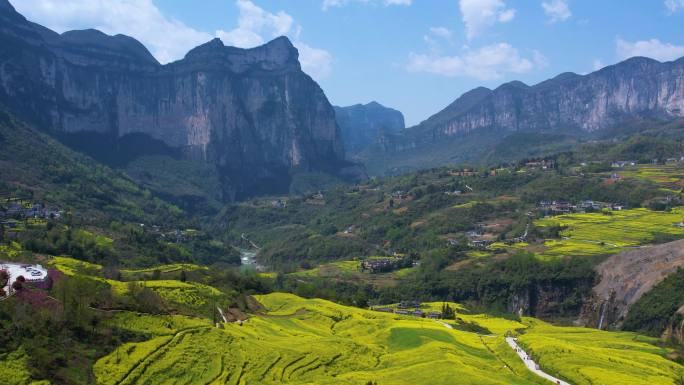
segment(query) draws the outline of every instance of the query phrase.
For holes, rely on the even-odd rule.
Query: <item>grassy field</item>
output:
[[[563,215],[537,220],[534,224],[539,227],[562,226],[564,230],[560,232],[561,239],[548,239],[544,244],[545,250],[538,254],[542,257],[549,258],[567,256],[589,256],[615,253],[627,247],[633,247],[653,242],[657,237],[676,238],[684,237],[684,228],[676,227],[672,224],[684,220],[684,208],[680,207],[668,212],[652,211],[644,208],[619,211],[613,211],[608,214],[600,213],[574,214]]]
[[[243,324],[224,324],[222,328],[214,328],[200,320],[183,317],[163,318],[122,314],[112,321],[123,325],[133,332],[144,332],[151,338],[143,342],[126,344],[97,362],[94,372],[99,383],[106,384],[252,384],[294,383],[299,384],[363,384],[371,380],[383,384],[416,384],[420,383],[441,384],[546,384],[527,370],[504,341],[506,331],[525,330],[519,339],[540,361],[544,369],[578,384],[625,383],[674,384],[674,378],[682,367],[664,358],[666,351],[653,345],[654,340],[633,334],[596,331],[591,329],[554,327],[534,319],[510,320],[479,314],[470,314],[461,306],[454,304],[459,317],[489,330],[492,335],[483,335],[449,328],[437,321],[352,308],[317,299],[305,299],[289,294],[275,293],[256,297],[268,309],[264,314],[252,317]],[[423,304],[426,309],[441,308],[442,303]],[[623,382],[606,380],[613,378]]]

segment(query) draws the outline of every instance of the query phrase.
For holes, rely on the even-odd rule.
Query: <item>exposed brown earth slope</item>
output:
[[[624,251],[609,258],[596,267],[601,278],[599,283],[593,288],[593,297],[585,306],[578,322],[586,326],[599,327],[603,329],[619,327],[627,314],[629,307],[655,286],[680,267],[684,267],[684,239],[659,245],[643,247]]]

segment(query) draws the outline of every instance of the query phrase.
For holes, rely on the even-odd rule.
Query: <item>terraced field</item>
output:
[[[374,284],[378,286],[390,286],[396,284],[396,280],[405,276],[414,271],[414,268],[408,267],[385,273],[372,274],[368,272],[359,271],[360,260],[343,260],[323,264],[314,268],[300,271],[291,274],[302,277],[311,277],[332,278],[349,279],[358,280]],[[368,260],[386,258],[381,256],[372,256],[365,258]]]
[[[535,226],[544,227],[560,225],[565,229],[560,233],[561,239],[547,240],[544,244],[545,250],[538,254],[544,258],[552,258],[566,256],[589,256],[616,253],[627,247],[635,247],[653,242],[657,236],[684,237],[684,228],[672,226],[684,219],[684,208],[680,207],[669,212],[652,211],[644,208],[619,211],[613,211],[607,214],[602,213],[570,214],[547,218],[536,221]]]
[[[220,301],[225,298],[224,294],[214,287],[195,282],[183,282],[171,279],[161,280],[127,281],[125,282],[101,277],[102,266],[66,257],[53,257],[49,264],[67,275],[77,275],[102,282],[110,286],[113,293],[119,296],[124,296],[128,294],[132,284],[142,285],[158,294],[164,301],[170,311],[185,313],[205,313],[210,308],[212,300]],[[177,271],[179,265],[172,265],[164,270]],[[185,267],[201,267],[194,265],[181,265]]]
[[[362,384],[372,380],[382,384],[455,384],[545,384],[543,380],[530,373],[504,341],[504,333],[514,330],[524,330],[520,340],[540,361],[546,370],[578,384],[600,383],[611,376],[633,383],[674,384],[674,378],[682,367],[663,358],[666,351],[651,344],[652,340],[629,333],[614,333],[575,328],[558,328],[530,318],[519,322],[483,315],[469,314],[459,305],[459,316],[490,330],[493,335],[484,335],[452,329],[437,321],[357,309],[318,299],[305,299],[288,294],[275,293],[256,298],[268,309],[265,314],[251,318],[242,325],[233,323],[216,328],[199,320],[177,316],[171,319],[121,314],[115,321],[133,331],[144,332],[151,336],[148,341],[123,345],[96,363],[94,371],[99,384],[276,384],[285,383],[308,384]],[[638,357],[638,364],[626,357]],[[437,308],[441,303],[425,305]]]
[[[172,274],[177,276],[180,271],[187,271],[185,272],[200,270],[207,270],[209,267],[194,264],[182,263],[170,264],[154,267],[139,269],[122,269],[121,272],[122,276],[126,279],[139,279],[147,274],[153,274],[156,270],[163,276]]]
[[[620,176],[626,179],[631,179],[629,178],[648,180],[664,186],[673,187],[684,187],[684,168],[680,165],[638,165],[638,166],[616,171]]]

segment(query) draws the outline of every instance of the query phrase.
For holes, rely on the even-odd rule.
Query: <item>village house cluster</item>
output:
[[[395,253],[395,255],[381,258],[377,258],[362,260],[359,264],[359,269],[362,271],[367,271],[373,274],[388,272],[398,269],[414,266],[413,259],[403,254]]]
[[[148,226],[142,223],[140,225],[146,233],[150,234],[157,237],[162,238],[170,242],[178,243],[182,243],[190,241],[193,238],[199,235],[199,231],[192,229],[182,230],[178,229],[168,230],[163,230],[160,226],[156,225],[150,225]]]
[[[615,211],[620,211],[626,208],[624,205],[617,203],[609,203],[590,200],[584,200],[574,204],[566,201],[544,200],[539,203],[538,208],[546,215],[559,215],[573,213],[582,213],[607,209]]]
[[[62,215],[63,212],[59,209],[54,207],[49,207],[41,203],[35,203],[30,201],[17,199],[6,198],[0,202],[0,219],[6,220],[13,219],[35,218],[46,219],[59,219]]]
[[[678,158],[674,157],[664,159],[660,158],[656,158],[651,160],[650,164],[679,164],[684,163],[684,154]],[[636,160],[617,160],[610,163],[613,168],[623,168],[628,167],[635,166],[640,163]]]
[[[486,225],[481,223],[476,224],[474,229],[470,230],[465,234],[468,239],[468,246],[478,249],[484,249],[493,243],[493,238],[484,232]]]
[[[388,307],[372,307],[371,310],[387,313],[391,313],[401,315],[413,316],[422,318],[439,319],[443,318],[441,312],[424,312],[421,308],[421,303],[417,301],[403,301],[398,304],[396,309]]]
[[[529,170],[551,170],[555,168],[555,164],[554,160],[550,159],[543,159],[539,160],[535,160],[524,162],[524,167]]]

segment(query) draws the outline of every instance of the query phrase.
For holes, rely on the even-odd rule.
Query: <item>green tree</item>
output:
[[[109,289],[94,280],[78,276],[74,276],[56,282],[54,290],[62,303],[63,317],[63,321],[74,329],[87,330],[92,324],[94,315],[90,308],[103,289]]]
[[[442,306],[442,311],[441,311],[443,320],[444,319],[455,319],[455,311],[451,308],[449,304],[445,303]]]

